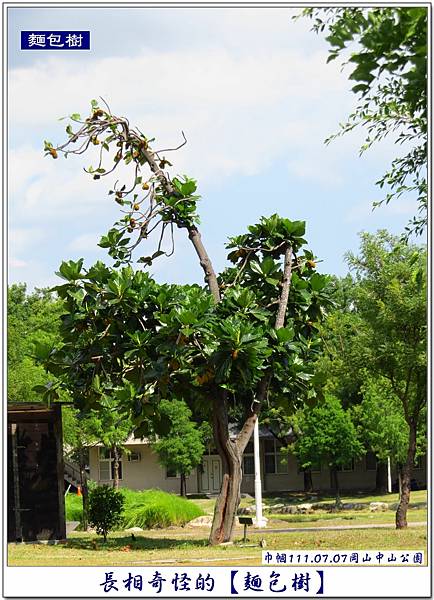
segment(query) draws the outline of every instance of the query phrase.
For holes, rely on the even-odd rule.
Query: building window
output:
[[[114,459],[112,450],[107,448],[99,447],[99,477],[100,481],[112,481],[114,478]],[[119,480],[122,480],[122,454],[119,450],[119,457],[118,468]]]
[[[141,460],[141,453],[136,451],[131,451],[129,455],[128,456],[128,461],[131,462],[140,462]]]
[[[275,440],[264,440],[265,460],[265,474],[283,474],[288,473],[288,454],[280,451],[281,445]]]
[[[243,475],[254,475],[255,471],[254,458],[254,451],[253,442],[249,442],[246,447],[243,454],[243,463],[242,467]]]
[[[365,463],[366,471],[376,471],[377,467],[377,459],[376,455],[372,452],[367,452],[365,458]]]
[[[354,459],[351,459],[350,461],[343,465],[338,467],[337,470],[339,471],[346,472],[350,472],[354,471]]]
[[[178,477],[178,472],[177,474],[176,469],[171,469],[173,468],[166,467],[166,478],[174,478]]]

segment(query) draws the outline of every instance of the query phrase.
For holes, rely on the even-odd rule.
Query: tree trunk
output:
[[[335,504],[338,509],[341,507],[340,490],[339,486],[339,482],[338,469],[335,467],[331,467],[330,473],[331,477],[331,481],[332,489],[334,490],[335,494]]]
[[[304,492],[308,493],[313,492],[313,488],[312,471],[309,469],[304,469],[303,473],[304,481]]]
[[[113,457],[113,488],[115,489],[119,489],[119,462],[120,456],[118,447],[116,445],[112,447]]]
[[[184,473],[181,473],[180,476],[180,496],[185,497],[186,497],[186,477]]]
[[[396,513],[395,520],[397,529],[402,529],[407,527],[407,512],[410,500],[411,480],[414,466],[414,462],[416,451],[416,444],[417,422],[412,418],[410,418],[409,427],[409,443],[406,461],[402,468],[401,475],[401,490],[400,499]]]
[[[227,394],[225,390],[218,390],[213,401],[213,425],[214,439],[222,464],[222,482],[220,492],[215,505],[214,516],[209,539],[211,545],[232,541],[236,514],[240,500],[240,490],[242,475],[241,463],[242,455],[237,447],[237,443],[229,438],[227,406]]]
[[[84,450],[80,449],[79,457],[80,465],[79,463],[80,473],[80,483],[82,494],[82,505],[83,509],[82,514],[82,527],[85,532],[88,528],[89,501],[88,487],[87,480],[87,475],[85,469],[85,461]]]
[[[385,494],[388,490],[388,465],[387,461],[377,461],[376,474],[376,484],[375,491],[380,494]]]

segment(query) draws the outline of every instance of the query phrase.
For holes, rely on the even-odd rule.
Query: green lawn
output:
[[[426,550],[427,542],[426,530],[422,526],[399,531],[375,529],[366,530],[303,532],[267,534],[249,533],[247,545],[242,544],[242,528],[237,529],[235,545],[216,547],[207,547],[207,530],[185,532],[179,528],[168,530],[154,530],[137,536],[134,542],[123,532],[113,533],[105,544],[95,534],[83,533],[73,533],[65,544],[54,545],[36,544],[10,544],[8,551],[8,565],[13,566],[73,566],[108,565],[112,566],[133,565],[172,565],[176,564],[193,565],[206,564],[213,565],[260,565],[262,548],[258,545],[261,539],[265,539],[267,549],[282,550],[318,550],[391,549]]]
[[[278,504],[282,504],[295,506],[299,504],[309,503],[332,504],[336,501],[334,496],[297,493],[285,493],[284,495],[263,497],[263,501],[264,507],[272,506]],[[356,495],[352,494],[346,495],[344,492],[341,498],[342,503],[352,503],[365,504],[368,512],[370,502],[386,502],[391,504],[399,502],[397,493],[377,495],[361,493]],[[410,506],[415,507],[427,504],[427,490],[411,491],[411,501]],[[213,514],[214,503],[214,499],[194,499],[195,503],[202,507],[205,513],[209,514]],[[240,507],[250,506],[254,505],[254,498],[248,497],[241,500]]]
[[[407,549],[426,550],[427,530],[425,526],[410,527],[406,530],[397,531],[393,527],[395,515],[394,509],[377,513],[369,511],[369,502],[374,501],[395,502],[395,494],[384,496],[361,495],[341,497],[344,503],[355,502],[367,504],[363,510],[345,510],[338,513],[319,509],[310,514],[298,515],[283,514],[267,515],[269,519],[267,528],[273,529],[313,527],[390,524],[391,528],[340,530],[298,531],[281,533],[249,531],[247,545],[241,543],[243,532],[241,527],[237,527],[234,545],[219,547],[207,547],[207,539],[210,529],[173,526],[168,528],[152,529],[137,533],[135,541],[123,531],[110,534],[107,544],[102,543],[102,538],[92,533],[74,532],[70,535],[67,542],[56,545],[36,544],[8,544],[8,564],[12,566],[29,566],[150,565],[171,565],[180,563],[187,565],[209,564],[214,565],[259,565],[261,560],[261,549],[259,543],[263,538],[268,549],[323,550]],[[427,491],[412,492],[408,520],[410,524],[427,521],[427,509],[421,506],[426,503]],[[294,504],[308,501],[303,494],[288,494],[278,498],[264,498],[264,504]],[[215,499],[194,499],[204,513],[212,515]],[[253,498],[242,498],[241,507],[254,504]],[[334,500],[330,497],[322,497],[320,501],[326,504]],[[71,504],[77,505],[77,499],[72,499]]]

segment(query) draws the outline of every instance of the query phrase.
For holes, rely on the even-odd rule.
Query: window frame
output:
[[[112,450],[103,446],[98,446],[98,471],[99,481],[108,482],[112,482],[114,479],[113,475],[114,463],[114,458],[112,455]],[[109,465],[109,478],[107,479],[101,477],[101,463]],[[123,481],[123,454],[120,450],[119,463],[119,481]],[[102,452],[108,453],[108,457],[102,457]]]
[[[365,456],[365,471],[368,472],[376,472],[378,463],[378,459],[375,454],[376,453],[371,452],[367,452]],[[367,458],[368,460],[368,455],[370,455],[374,457],[375,464],[374,468],[368,468],[368,463]]]
[[[254,453],[250,453],[243,454],[242,471],[243,476],[246,476],[251,477],[255,475],[254,454]],[[253,471],[249,473],[245,471],[245,459],[253,459]]]
[[[178,479],[180,478],[180,474],[178,472],[174,471],[176,473],[173,475],[169,474],[170,470],[171,471],[166,465],[165,470],[165,475],[166,479]]]
[[[343,465],[339,466],[337,470],[340,472],[354,472],[355,470],[355,461],[353,457],[349,462],[350,468],[348,468],[348,465]]]
[[[266,443],[264,443],[264,473],[267,475],[287,475],[289,472],[289,466],[287,458],[287,454],[280,451],[280,446],[278,446],[278,441],[275,439],[266,439],[265,442],[272,441],[274,445],[273,447],[273,451],[267,450]],[[267,471],[267,457],[272,456],[274,457],[274,471]],[[286,459],[285,463],[280,462],[282,454]],[[279,470],[279,465],[283,465],[285,468],[285,470]]]

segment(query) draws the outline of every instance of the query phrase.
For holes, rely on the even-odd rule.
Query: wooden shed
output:
[[[7,489],[8,495],[8,541],[62,540],[66,538],[65,517],[61,406],[55,405],[48,407],[42,404],[17,403],[8,405],[7,417],[8,467]]]

